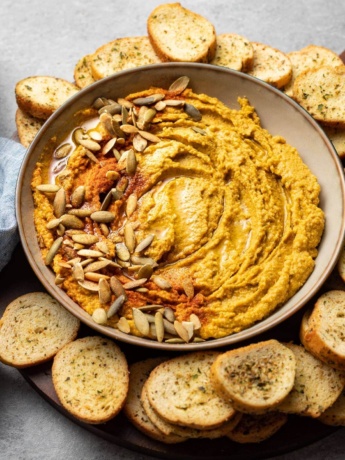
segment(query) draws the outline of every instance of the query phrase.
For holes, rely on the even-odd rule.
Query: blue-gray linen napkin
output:
[[[15,247],[19,240],[17,226],[15,207],[15,196],[17,180],[20,168],[26,149],[20,144],[12,140],[0,137],[0,272],[9,261]]]

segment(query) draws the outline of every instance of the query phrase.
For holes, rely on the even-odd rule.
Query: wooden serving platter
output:
[[[74,422],[104,439],[127,448],[159,458],[195,460],[205,459],[214,460],[220,459],[247,460],[261,459],[295,450],[319,440],[334,432],[336,428],[330,427],[308,417],[290,416],[287,424],[276,434],[266,441],[259,444],[237,444],[226,438],[222,438],[214,440],[190,440],[180,444],[172,445],[166,445],[150,438],[138,431],[126,418],[122,413],[109,422],[99,425],[90,425],[80,422],[68,413],[60,404],[52,384],[51,373],[51,362],[21,370],[21,374],[34,389],[55,408]],[[16,248],[12,258],[6,269],[0,273],[0,314],[13,299],[25,293],[44,290],[27,261],[20,243]],[[298,342],[298,334],[300,321],[306,306],[292,317],[275,328],[257,337],[255,341],[266,340],[270,338],[276,338],[282,341],[293,341]],[[141,349],[125,343],[118,343],[126,355],[129,363],[157,355],[158,351],[145,348]],[[344,288],[344,284],[340,279],[335,269],[322,290]],[[79,336],[94,335],[94,331],[83,325]],[[173,356],[177,353],[172,352],[168,356]]]

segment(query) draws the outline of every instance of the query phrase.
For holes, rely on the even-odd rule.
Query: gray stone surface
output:
[[[15,131],[14,119],[16,107],[14,92],[15,83],[25,77],[32,75],[52,75],[72,80],[74,67],[80,57],[95,50],[99,46],[117,37],[146,34],[146,18],[153,8],[162,2],[153,0],[133,1],[103,0],[99,2],[87,0],[30,0],[2,0],[0,8],[0,136],[11,137]],[[142,460],[150,458],[118,446],[95,436],[64,417],[39,396],[24,380],[17,371],[0,364],[0,458],[6,460],[105,459]],[[291,0],[287,2],[272,0],[218,0],[184,0],[183,5],[205,16],[213,22],[218,33],[234,32],[247,36],[250,40],[263,42],[287,52],[301,48],[311,43],[326,46],[339,53],[345,48],[345,4],[343,0],[325,1]],[[345,457],[345,430],[341,429],[331,436],[303,449],[275,458],[281,460],[311,459],[316,460],[339,460]]]

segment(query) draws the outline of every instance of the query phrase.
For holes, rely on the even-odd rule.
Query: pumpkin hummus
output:
[[[156,105],[154,116],[145,130],[154,135],[151,140],[147,135],[147,146],[135,148],[134,136],[139,136],[137,130],[123,129],[126,135],[116,138],[115,151],[103,148],[112,136],[93,112],[93,122],[85,125],[85,131],[101,133],[95,137],[101,148],[93,151],[73,140],[69,141],[73,148],[66,158],[64,168],[54,175],[51,170],[57,167],[56,160],[44,159],[37,164],[32,182],[35,205],[35,223],[43,257],[47,255],[54,241],[60,239],[52,261],[48,260],[57,276],[57,281],[72,299],[90,314],[100,307],[107,311],[117,298],[116,290],[105,288],[105,298],[100,298],[98,279],[102,277],[111,286],[110,280],[115,277],[125,288],[125,303],[106,323],[115,327],[120,317],[127,317],[133,334],[140,334],[132,320],[132,308],[147,305],[160,305],[171,308],[179,322],[190,322],[191,314],[196,314],[202,325],[197,334],[204,339],[224,337],[247,328],[268,316],[298,291],[311,274],[324,226],[324,215],[319,206],[319,184],[296,150],[281,137],[272,135],[261,127],[258,115],[246,99],[239,99],[240,109],[230,109],[217,99],[185,89],[181,94],[170,94],[166,90],[154,88],[126,97],[129,113],[134,118],[139,112],[138,98],[161,94],[163,104]],[[79,212],[80,227],[70,226],[68,219],[57,216],[54,207],[54,193],[41,192],[36,186],[53,181],[65,190],[65,214],[71,215],[76,206],[71,204],[72,192],[82,185],[86,190],[78,209],[85,210],[85,218]],[[97,261],[105,261],[104,267],[92,273],[87,268],[95,259],[87,255],[85,249],[98,251]],[[87,245],[76,242],[75,235],[85,233],[97,236],[99,242]],[[102,209],[113,214],[113,220],[94,220],[89,213]],[[81,264],[85,272],[82,279],[75,275],[75,263]],[[140,252],[135,248],[146,239],[149,243]],[[144,265],[150,265],[143,277],[137,274]],[[104,206],[104,200],[113,189],[112,201]],[[170,105],[172,100],[181,101],[181,105]]]

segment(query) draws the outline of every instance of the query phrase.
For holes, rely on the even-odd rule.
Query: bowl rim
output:
[[[312,116],[300,105],[280,90],[265,82],[251,75],[228,68],[201,63],[170,63],[153,64],[121,71],[97,81],[82,89],[71,97],[54,112],[44,124],[27,150],[21,166],[16,185],[16,212],[19,234],[25,255],[31,267],[40,281],[49,293],[59,301],[70,312],[95,331],[119,341],[141,347],[171,351],[183,351],[187,352],[200,350],[213,349],[225,346],[233,346],[269,330],[280,324],[300,310],[320,289],[330,275],[336,264],[339,255],[344,243],[345,233],[345,186],[344,169],[335,148],[322,128]],[[285,311],[281,310],[285,304],[277,309],[267,317],[255,324],[237,333],[217,339],[213,339],[198,343],[167,344],[149,339],[125,334],[113,328],[100,325],[94,322],[89,314],[71,300],[63,290],[52,284],[42,272],[42,268],[36,260],[30,248],[21,214],[21,202],[24,179],[27,165],[40,139],[54,122],[69,106],[73,106],[76,101],[82,100],[84,96],[107,83],[119,78],[162,68],[169,69],[206,69],[231,75],[250,81],[259,87],[274,93],[284,100],[298,111],[318,133],[326,145],[334,163],[340,179],[342,202],[342,213],[341,226],[337,240],[326,268],[313,286],[293,307]],[[76,307],[71,308],[70,302]]]

